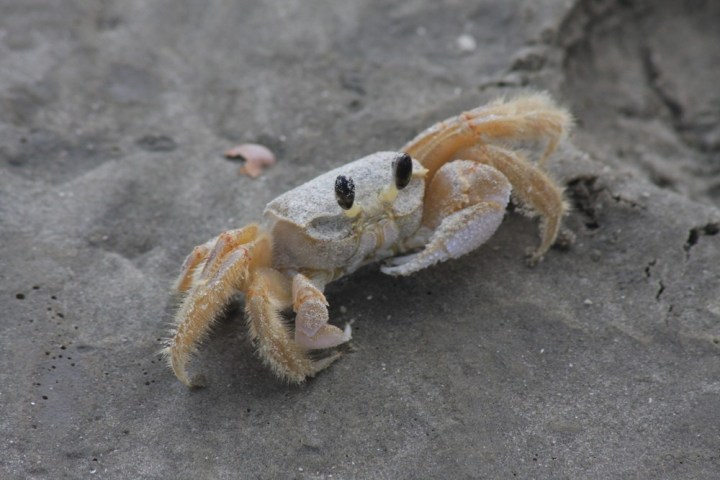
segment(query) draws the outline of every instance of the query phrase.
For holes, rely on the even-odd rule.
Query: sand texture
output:
[[[421,479],[716,479],[720,470],[720,31],[720,2],[663,0],[413,1],[344,0],[307,2],[6,0],[0,3],[0,478],[7,479]],[[395,150],[432,123],[500,96],[545,89],[576,115],[576,130],[551,161],[552,174],[564,184],[572,210],[565,222],[578,238],[569,250],[553,249],[534,269],[524,265],[524,251],[537,243],[536,221],[509,212],[495,237],[474,253],[403,278],[385,276],[373,264],[327,287],[333,324],[353,323],[353,351],[307,384],[294,388],[277,381],[257,358],[247,337],[240,299],[232,304],[190,368],[207,375],[209,387],[191,392],[179,382],[158,355],[176,310],[169,290],[190,249],[222,231],[259,220],[266,203],[295,186],[371,152]],[[267,145],[278,161],[255,180],[238,172],[241,164],[223,157],[225,150],[245,142]]]

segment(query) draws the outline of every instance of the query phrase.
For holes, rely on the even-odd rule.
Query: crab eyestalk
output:
[[[354,203],[355,197],[355,186],[352,178],[339,175],[335,181],[335,194],[338,204],[344,211],[348,217],[352,218],[358,215],[361,210],[359,206]]]
[[[399,191],[405,188],[409,183],[413,175],[413,166],[411,157],[406,153],[403,152],[392,161],[393,183],[387,186],[382,192],[380,196],[381,200],[389,203],[394,201],[397,196]]]
[[[393,170],[395,185],[399,191],[404,188],[409,184],[413,174],[413,166],[411,157],[407,153],[403,153],[393,161]]]

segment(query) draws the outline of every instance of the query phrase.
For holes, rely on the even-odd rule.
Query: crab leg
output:
[[[193,283],[193,275],[199,264],[206,260],[208,255],[216,240],[217,239],[211,239],[205,244],[194,247],[193,251],[186,258],[181,268],[181,273],[174,285],[174,290],[179,293],[185,292],[191,288]]]
[[[294,282],[291,288],[289,278],[275,270],[264,267],[255,273],[246,297],[246,309],[250,333],[257,342],[259,355],[263,360],[278,376],[298,384],[328,366],[339,357],[339,353],[317,360],[311,360],[307,355],[307,347],[292,339],[292,334],[279,313],[293,303]],[[302,309],[298,314],[299,321],[302,325]],[[318,334],[323,330],[321,325]]]
[[[513,186],[513,193],[514,197],[530,207],[539,214],[541,218],[540,229],[541,243],[530,255],[528,262],[533,264],[540,260],[555,241],[560,231],[562,218],[568,210],[568,206],[563,197],[562,191],[539,166],[535,166],[520,155],[509,150],[494,146],[488,145],[466,149],[458,154],[462,157],[492,166],[504,174]]]
[[[303,350],[293,341],[289,330],[282,319],[280,312],[291,305],[291,299],[289,279],[278,272],[270,269],[260,269],[255,275],[246,295],[246,313],[250,335],[257,343],[259,356],[277,375],[293,382],[300,382],[313,373],[312,363]]]
[[[212,250],[207,254],[202,271],[196,273],[201,264],[196,261],[194,267],[189,266],[181,275],[180,285],[187,283],[188,269],[193,268],[191,286],[176,315],[177,327],[167,347],[164,351],[174,372],[179,379],[189,387],[197,383],[190,380],[186,370],[186,364],[191,354],[196,351],[198,343],[203,340],[216,316],[224,307],[231,296],[239,290],[245,290],[250,280],[250,272],[264,265],[269,265],[271,252],[270,241],[267,235],[259,233],[259,228],[254,224],[243,229],[225,232],[218,237]]]
[[[557,107],[546,94],[531,94],[516,98],[508,102],[500,100],[467,112],[439,123],[421,133],[401,149],[422,163],[429,171],[428,180],[445,163],[458,157],[456,152],[474,145],[507,141],[524,141],[546,138],[548,143],[538,163],[542,168],[572,124],[571,114],[561,108]]]
[[[384,273],[392,275],[406,275],[451,258],[457,258],[479,247],[491,237],[502,221],[510,195],[511,185],[503,174],[491,166],[465,160],[458,160],[445,165],[440,169],[430,185],[420,236],[427,236],[426,247],[418,253],[394,258],[386,266],[380,267]]]
[[[209,240],[203,245],[196,246],[190,254],[185,259],[181,268],[181,273],[175,283],[174,288],[177,292],[182,293],[188,290],[197,283],[197,277],[207,277],[205,270],[200,270],[199,267],[204,262],[206,269],[210,263],[212,268],[217,268],[216,261],[213,265],[213,260],[226,253],[231,248],[239,244],[251,242],[257,236],[259,227],[253,224],[241,229],[229,231]],[[212,259],[207,258],[212,255]],[[218,241],[220,245],[218,248]]]

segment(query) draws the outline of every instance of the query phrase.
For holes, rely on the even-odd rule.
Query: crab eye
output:
[[[406,187],[409,183],[411,179],[413,167],[411,157],[406,153],[401,153],[393,162],[393,173],[396,187],[400,190]]]
[[[346,177],[340,174],[335,181],[335,195],[339,206],[344,210],[348,210],[352,208],[355,196],[355,186],[352,178]]]

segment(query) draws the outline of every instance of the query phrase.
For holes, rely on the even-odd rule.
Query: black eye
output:
[[[411,180],[413,167],[411,157],[407,154],[402,152],[393,162],[393,171],[395,183],[396,186],[399,190],[405,188]]]
[[[340,207],[345,210],[349,210],[353,206],[355,195],[355,186],[352,179],[341,175],[336,178],[335,185],[335,193],[336,199]]]

